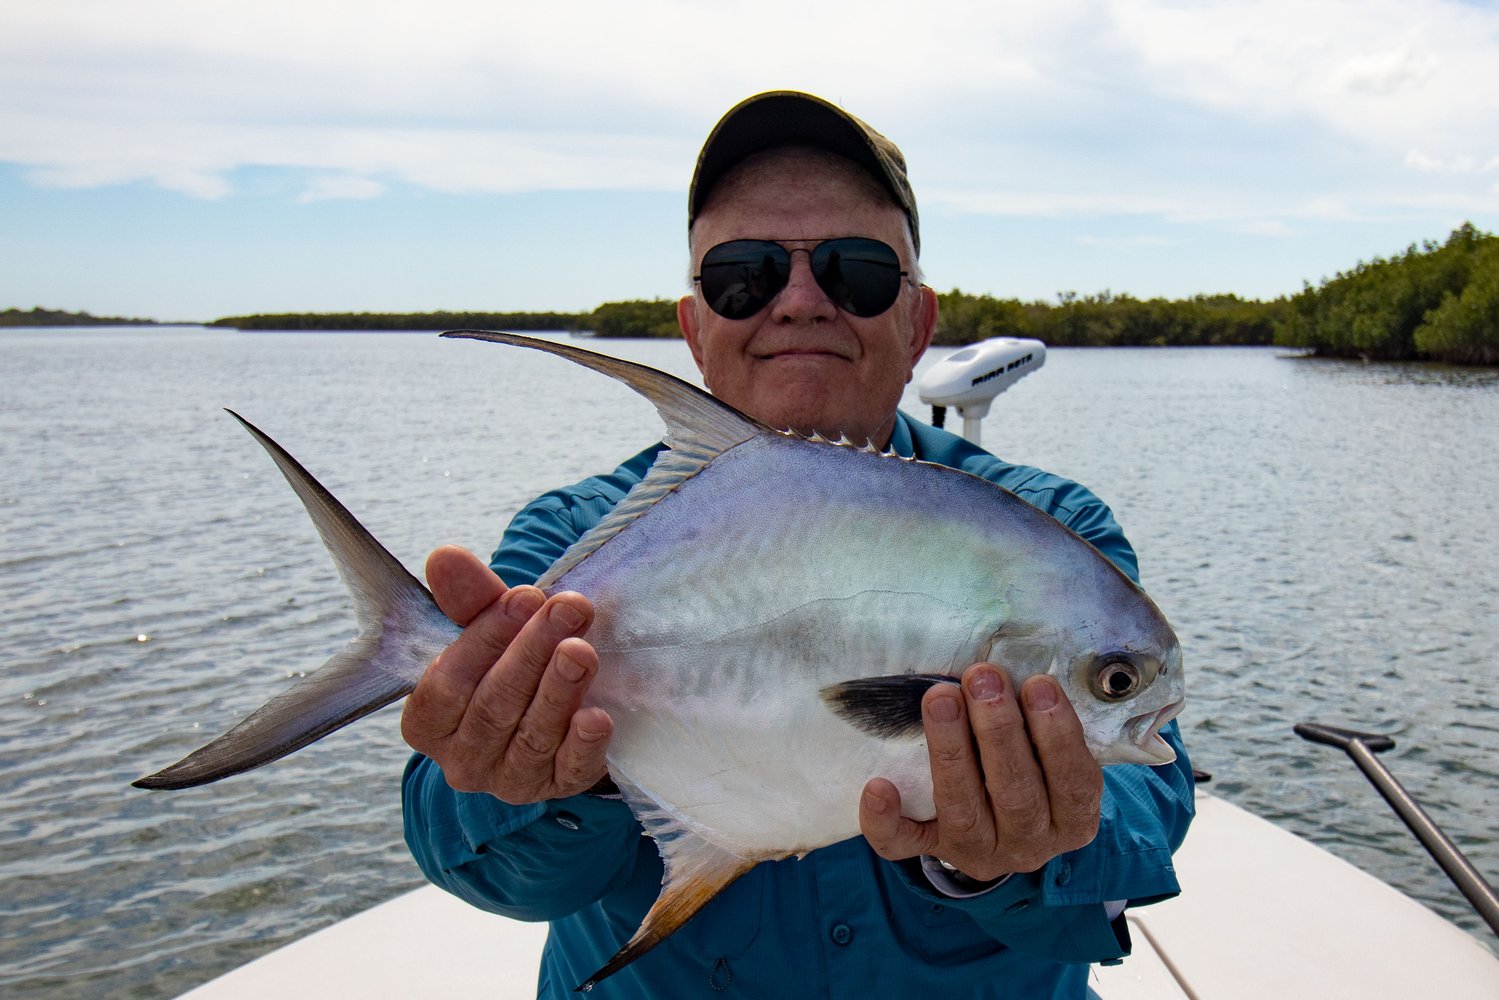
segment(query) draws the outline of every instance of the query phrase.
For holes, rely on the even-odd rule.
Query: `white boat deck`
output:
[[[1443,1000],[1496,1000],[1499,996],[1499,959],[1473,937],[1382,882],[1292,834],[1212,796],[1198,794],[1198,817],[1176,863],[1184,895],[1160,905],[1129,911],[1135,953],[1120,966],[1095,968],[1091,984],[1103,1000],[1231,1000],[1235,998],[1316,997],[1320,1000],[1439,997]],[[289,1000],[330,995],[370,998],[481,996],[498,1000],[533,997],[546,926],[519,923],[481,912],[431,886],[411,892],[286,946],[186,994],[192,1000]],[[1412,864],[1431,863],[1412,844]]]

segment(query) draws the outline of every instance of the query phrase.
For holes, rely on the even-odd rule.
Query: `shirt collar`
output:
[[[888,450],[894,451],[898,455],[905,458],[915,457],[915,444],[909,424],[909,418],[903,412],[897,411]]]

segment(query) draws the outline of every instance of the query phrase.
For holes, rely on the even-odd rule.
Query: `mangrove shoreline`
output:
[[[1062,292],[1055,303],[969,294],[959,289],[939,293],[940,313],[934,344],[959,345],[1002,336],[1037,338],[1054,347],[1278,345],[1318,356],[1384,361],[1424,360],[1469,365],[1499,365],[1499,238],[1464,223],[1443,242],[1426,241],[1391,259],[1375,258],[1293,295],[1265,302],[1227,294],[1144,300],[1107,291],[1091,295]],[[678,337],[675,299],[606,302],[588,313],[445,311],[414,313],[281,313],[223,317],[204,325],[244,331],[421,331],[463,328],[582,332],[605,338]],[[0,312],[0,326],[164,325],[153,320],[98,316],[38,308]]]

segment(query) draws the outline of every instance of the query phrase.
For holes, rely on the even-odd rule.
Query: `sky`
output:
[[[442,0],[6,0],[0,7],[0,308],[38,306],[177,321],[283,311],[587,310],[607,300],[680,296],[686,289],[685,197],[698,149],[719,116],[744,97],[767,89],[805,89],[840,104],[893,139],[906,154],[922,217],[923,271],[933,287],[1051,302],[1062,292],[1178,297],[1226,292],[1259,299],[1292,294],[1359,262],[1445,236],[1464,221],[1499,231],[1499,0],[1089,0],[889,3],[570,0],[566,3]]]

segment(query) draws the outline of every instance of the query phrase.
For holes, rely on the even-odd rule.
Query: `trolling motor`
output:
[[[920,379],[918,390],[921,400],[932,406],[932,425],[939,428],[944,427],[946,407],[955,407],[964,420],[963,436],[975,444],[979,444],[981,420],[988,414],[993,398],[1045,363],[1046,348],[1043,341],[1025,338],[999,337],[973,344],[937,361]]]

